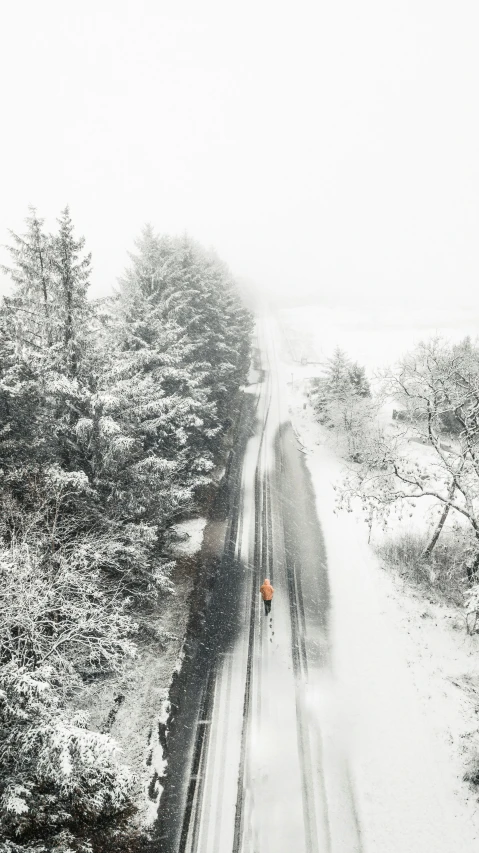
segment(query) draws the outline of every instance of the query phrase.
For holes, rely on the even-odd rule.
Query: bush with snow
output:
[[[109,736],[87,729],[87,714],[71,712],[62,707],[61,696],[65,685],[53,667],[46,665],[39,666],[34,672],[12,660],[0,669],[0,750],[2,757],[2,775],[0,785],[0,824],[4,836],[17,840],[38,836],[46,839],[63,825],[74,829],[79,823],[92,827],[103,816],[120,814],[131,807],[130,797],[133,781],[127,768],[119,764],[116,744]]]

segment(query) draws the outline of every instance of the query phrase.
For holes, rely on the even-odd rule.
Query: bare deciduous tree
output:
[[[381,432],[370,443],[360,467],[346,477],[338,492],[338,506],[349,508],[353,499],[360,499],[369,525],[378,517],[385,525],[393,507],[403,511],[414,506],[419,499],[428,499],[436,508],[438,520],[425,554],[430,556],[438,540],[449,513],[453,511],[464,520],[466,529],[472,534],[475,554],[469,569],[470,577],[479,567],[479,352],[467,340],[455,347],[438,338],[421,344],[394,369],[384,372],[383,379],[385,393],[402,409],[397,432]],[[411,441],[429,448],[418,460],[411,452]]]

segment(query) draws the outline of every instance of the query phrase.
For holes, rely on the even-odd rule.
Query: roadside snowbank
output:
[[[148,743],[148,750],[145,762],[144,799],[144,806],[142,816],[142,822],[144,826],[151,827],[155,822],[162,793],[164,789],[161,783],[167,767],[167,761],[164,757],[164,741],[167,736],[167,726],[171,710],[168,698],[168,691],[164,691],[164,697],[161,703],[160,712],[154,721]]]
[[[160,735],[166,737],[167,716],[169,708],[168,697],[173,674],[181,667],[183,648],[189,614],[193,583],[190,557],[178,558],[172,574],[175,592],[166,594],[149,613],[144,613],[136,658],[127,664],[123,673],[100,682],[95,682],[82,695],[82,706],[90,712],[92,726],[101,731],[108,731],[116,740],[120,749],[120,760],[131,768],[136,777],[135,798],[139,811],[134,821],[139,827],[149,828],[155,819],[162,790],[161,780],[165,770],[164,747]]]
[[[174,556],[191,556],[197,553],[201,548],[205,529],[208,519],[200,517],[186,520],[173,525],[172,529],[178,538],[174,543],[171,549]]]
[[[334,515],[333,482],[340,477],[343,465],[324,440],[310,408],[298,385],[290,394],[292,420],[296,432],[305,449],[317,499],[318,513],[325,540],[332,597],[332,646],[335,705],[319,709],[325,715],[323,731],[328,731],[332,716],[342,719],[348,735],[354,783],[358,800],[366,853],[444,853],[477,851],[479,840],[479,813],[476,793],[462,780],[465,768],[465,750],[478,743],[476,711],[479,707],[479,658],[478,637],[467,637],[457,611],[433,605],[405,590],[399,579],[384,571],[367,543],[367,527],[353,514]]]

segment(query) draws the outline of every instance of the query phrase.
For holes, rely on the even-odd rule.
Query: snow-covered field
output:
[[[302,391],[301,369],[307,376],[312,367],[300,368],[285,352],[283,366],[285,379],[289,378],[290,413],[298,436],[302,442],[316,493],[318,513],[325,539],[332,596],[333,685],[326,686],[314,704],[327,732],[342,726],[353,761],[354,781],[360,806],[364,848],[369,853],[442,853],[477,851],[479,843],[479,812],[476,792],[462,779],[469,760],[479,746],[479,641],[467,635],[461,612],[431,603],[405,587],[401,580],[381,566],[367,542],[367,528],[354,514],[334,514],[333,484],[341,475],[343,464],[317,424]],[[361,351],[339,340],[352,357],[361,359]]]
[[[281,310],[278,314],[281,326],[289,343],[289,354],[295,363],[291,368],[296,372],[302,357],[317,363],[331,356],[336,346],[344,350],[351,359],[365,366],[370,376],[378,369],[394,363],[419,342],[435,335],[457,341],[468,335],[474,340],[478,333],[479,319],[468,311],[455,308],[436,310],[432,307],[426,311],[409,306],[402,311],[383,307],[367,310],[328,307],[319,305],[309,305],[293,309]],[[304,372],[316,373],[317,366],[311,365]]]

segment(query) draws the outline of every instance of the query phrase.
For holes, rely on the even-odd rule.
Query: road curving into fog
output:
[[[229,479],[231,491],[221,559],[206,599],[204,613],[195,627],[179,682],[168,742],[168,766],[153,849],[160,853],[347,853],[361,853],[361,836],[347,751],[328,718],[328,695],[331,690],[328,620],[330,604],[327,561],[311,481],[287,414],[278,359],[275,326],[265,318],[258,323],[257,364],[247,394]],[[275,589],[271,618],[264,615],[259,589],[264,577],[269,577]]]

